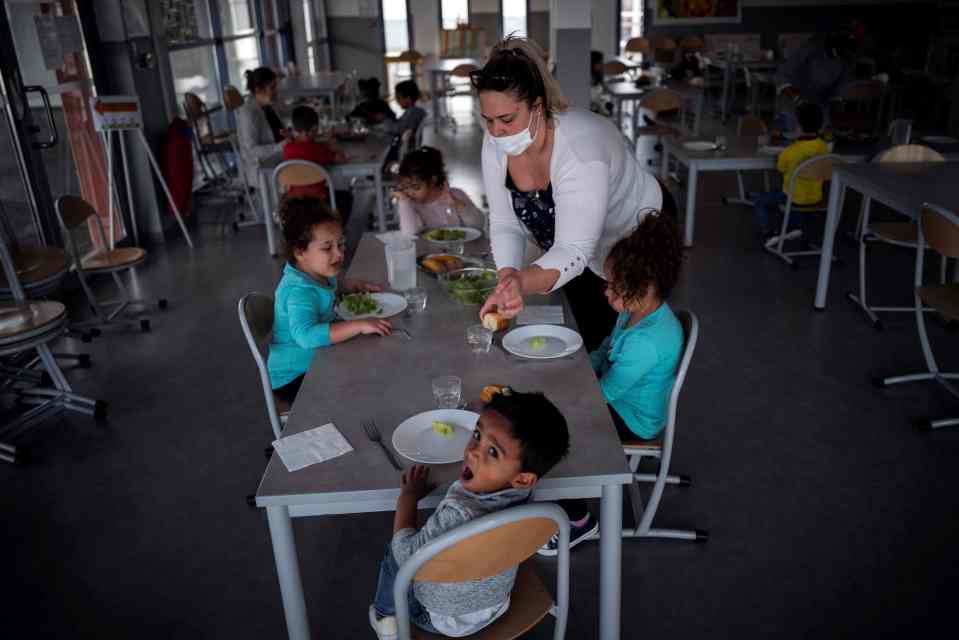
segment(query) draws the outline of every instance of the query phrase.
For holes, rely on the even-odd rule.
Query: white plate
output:
[[[424,412],[413,416],[403,421],[393,432],[392,443],[397,452],[412,461],[428,464],[442,464],[462,461],[465,447],[471,436],[480,415],[474,412],[455,409],[438,409]],[[442,422],[454,426],[454,432],[449,437],[438,433],[431,428],[434,421]]]
[[[919,139],[923,140],[922,141],[934,144],[954,144],[959,142],[956,138],[945,136],[938,136],[934,135],[932,136],[925,136]]]
[[[707,141],[687,141],[682,143],[684,148],[691,151],[703,152],[716,150],[718,147],[715,142]]]
[[[379,304],[382,310],[378,313],[374,313],[358,315],[353,314],[343,306],[338,304],[336,310],[338,316],[344,320],[349,320],[369,318],[387,318],[398,314],[405,310],[407,306],[407,302],[403,296],[393,293],[372,293],[371,295]]]
[[[519,327],[508,332],[502,339],[502,347],[509,352],[520,357],[536,359],[547,359],[563,357],[576,352],[583,344],[582,337],[576,332],[564,326],[542,324]],[[538,349],[531,346],[530,341],[537,337],[545,337],[545,345]]]
[[[443,227],[435,227],[424,230],[420,232],[419,237],[432,243],[443,246],[447,246],[453,244],[468,242],[478,239],[483,235],[481,231],[472,227],[458,226],[445,226]],[[427,233],[436,229],[455,230],[462,231],[466,234],[462,240],[446,241],[433,240],[427,237]]]
[[[762,154],[771,155],[777,155],[786,149],[786,146],[776,145],[777,146],[769,145],[764,145],[759,148],[759,152]]]

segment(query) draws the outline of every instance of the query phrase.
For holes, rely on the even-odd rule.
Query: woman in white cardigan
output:
[[[538,47],[526,39],[509,38],[496,45],[485,67],[470,76],[479,94],[481,111],[487,130],[482,151],[483,178],[490,208],[490,241],[500,283],[479,312],[481,317],[493,310],[509,318],[521,312],[525,295],[564,289],[587,348],[593,350],[611,333],[617,316],[605,299],[604,261],[612,245],[635,228],[647,212],[656,210],[675,217],[675,204],[670,194],[653,175],[642,170],[622,135],[609,120],[587,111],[569,110],[554,78],[548,73]],[[525,263],[524,246],[530,237],[545,253],[530,264]]]
[[[239,151],[243,158],[247,173],[248,185],[257,186],[257,170],[261,159],[279,153],[285,140],[281,121],[271,107],[277,95],[277,75],[266,66],[246,72],[246,82],[249,95],[244,104],[236,113],[237,135]]]

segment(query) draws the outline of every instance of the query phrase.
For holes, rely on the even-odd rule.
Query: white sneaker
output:
[[[370,624],[377,636],[379,640],[395,640],[397,637],[397,631],[396,620],[394,616],[386,616],[379,618],[373,605],[370,605],[368,611]]]

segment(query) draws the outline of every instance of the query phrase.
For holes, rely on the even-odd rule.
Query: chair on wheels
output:
[[[257,366],[270,425],[275,439],[279,439],[284,425],[271,386],[265,356],[273,329],[274,315],[274,299],[270,296],[255,292],[248,294],[239,300],[238,313],[240,324],[252,355]]]
[[[677,367],[676,376],[669,399],[666,424],[660,435],[654,440],[623,440],[623,450],[633,477],[633,482],[629,485],[628,494],[634,517],[635,529],[623,529],[623,538],[652,537],[678,539],[704,542],[708,541],[708,532],[704,530],[683,530],[652,528],[653,520],[656,514],[666,485],[691,486],[692,480],[687,476],[670,475],[669,471],[675,434],[675,428],[679,397],[698,341],[699,323],[695,313],[683,310],[675,313],[684,330],[684,345],[681,359]],[[659,462],[657,472],[653,474],[639,473],[639,466],[643,458],[656,458]],[[652,483],[653,487],[648,501],[644,508],[639,483]],[[598,532],[591,539],[599,539]]]
[[[64,236],[67,240],[74,268],[95,318],[73,325],[81,328],[104,327],[138,327],[145,332],[151,329],[150,319],[144,315],[134,319],[124,319],[119,316],[131,307],[143,308],[155,306],[161,309],[167,308],[167,300],[162,298],[155,301],[132,298],[120,276],[121,272],[131,271],[146,260],[147,252],[139,247],[110,248],[100,217],[92,206],[78,196],[66,195],[57,199],[55,208]],[[89,281],[93,276],[110,274],[115,282],[120,295],[116,300],[99,301],[93,291]],[[81,253],[77,240],[79,229],[86,226],[92,217],[102,247],[85,256]]]
[[[860,307],[866,314],[875,328],[882,329],[882,322],[876,312],[913,312],[913,306],[898,307],[892,306],[870,306],[867,301],[867,284],[866,255],[867,245],[873,243],[881,243],[914,249],[917,245],[918,231],[917,224],[911,220],[884,222],[871,222],[871,197],[863,196],[859,221],[857,228],[856,240],[859,246],[859,285],[858,292],[847,292],[847,298]],[[886,150],[878,155],[874,161],[882,163],[899,162],[942,162],[946,159],[933,149],[920,145],[900,145]],[[941,266],[941,280],[945,282],[946,261],[944,257]]]
[[[739,117],[737,124],[737,136],[747,136],[756,137],[767,134],[768,130],[766,123],[760,118],[754,115],[749,114]],[[738,204],[752,206],[753,202],[748,197],[744,185],[743,172],[737,169],[736,173],[738,189],[738,197],[733,198],[723,197],[723,204]],[[763,171],[765,190],[769,192],[770,188],[768,173]]]
[[[788,251],[784,249],[785,242],[789,239],[788,230],[788,225],[791,213],[795,212],[803,214],[814,213],[825,213],[827,209],[827,199],[808,205],[800,205],[793,203],[793,195],[797,179],[815,180],[825,183],[830,181],[836,166],[845,163],[838,155],[828,154],[809,158],[798,165],[791,176],[786,189],[787,201],[784,209],[780,234],[766,243],[765,250],[780,258],[794,268],[798,268],[798,262],[796,258],[806,255],[820,255],[821,251],[816,247],[797,251]],[[844,200],[844,192],[841,196],[840,211]]]
[[[9,287],[13,300],[0,306],[0,357],[6,358],[27,352],[36,352],[48,379],[38,382],[5,372],[0,373],[4,388],[14,388],[18,404],[28,408],[15,419],[0,427],[0,460],[12,463],[19,462],[18,449],[8,442],[43,420],[69,410],[103,420],[106,416],[106,403],[74,393],[49,347],[49,343],[63,335],[67,328],[66,306],[58,302],[46,301],[28,302],[19,280],[16,268],[5,246],[0,252],[0,265]]]
[[[938,382],[955,397],[959,399],[959,388],[949,381],[959,379],[959,373],[949,373],[941,371],[931,348],[925,322],[925,312],[928,307],[952,319],[959,319],[959,283],[923,284],[925,251],[928,247],[944,258],[959,258],[959,216],[949,210],[934,204],[925,204],[918,217],[916,253],[914,277],[914,311],[921,347],[927,370],[921,373],[902,375],[876,379],[875,383],[880,387],[909,382],[931,380]],[[919,422],[919,427],[926,430],[959,425],[959,417]]]
[[[250,185],[247,178],[247,169],[245,161],[240,153],[235,131],[231,131],[226,136],[232,154],[237,164],[237,172],[240,176],[240,181],[242,185],[240,199],[244,201],[250,214],[250,218],[246,221],[238,208],[237,212],[237,218],[233,223],[234,230],[245,227],[259,224],[259,216],[252,195],[255,185]],[[233,113],[242,107],[244,102],[239,90],[228,84],[224,89],[224,105],[228,112]]]
[[[412,628],[409,615],[407,593],[413,581],[453,583],[484,579],[518,566],[508,609],[504,614],[482,630],[467,637],[476,640],[509,640],[521,636],[551,613],[556,619],[553,632],[553,640],[565,639],[569,605],[569,521],[564,511],[555,504],[529,504],[509,508],[482,517],[446,532],[423,546],[399,567],[393,587],[399,640],[438,640],[443,637]],[[555,601],[537,575],[528,559],[558,531],[559,537],[556,596]]]

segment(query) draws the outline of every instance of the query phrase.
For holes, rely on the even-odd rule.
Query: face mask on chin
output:
[[[531,129],[534,118],[540,113],[537,111],[531,116],[529,125],[521,131],[515,134],[501,137],[489,136],[495,147],[500,151],[510,156],[519,156],[531,146],[537,134],[531,133]]]

